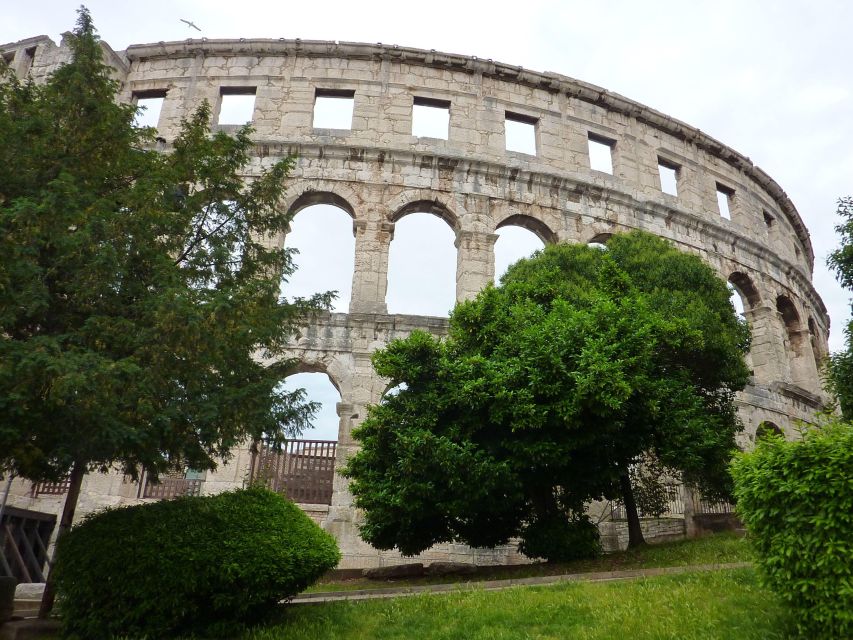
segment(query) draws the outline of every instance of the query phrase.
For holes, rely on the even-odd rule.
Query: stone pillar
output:
[[[756,382],[766,384],[773,381],[788,379],[787,358],[777,325],[777,313],[775,309],[769,306],[760,306],[745,310],[745,317],[750,326],[752,338],[750,353],[750,361]]]
[[[336,409],[339,416],[339,431],[335,459],[335,472],[333,480],[333,491],[331,503],[326,522],[326,528],[329,528],[331,522],[350,522],[352,515],[352,496],[348,489],[349,481],[338,473],[346,464],[349,457],[357,451],[358,446],[352,439],[352,430],[355,422],[364,416],[365,407],[357,407],[354,403],[340,402],[336,404]]]
[[[339,423],[338,444],[348,444],[352,442],[351,434],[352,428],[352,419],[354,414],[354,404],[345,402],[338,402],[336,405],[336,411],[339,418]]]
[[[458,232],[456,241],[457,255],[456,300],[460,301],[472,299],[486,286],[494,281],[494,245],[498,237],[497,234],[462,230]]]
[[[384,314],[388,312],[385,300],[387,288],[389,247],[393,236],[394,227],[392,223],[376,220],[356,220],[354,224],[355,244],[355,259],[350,307],[350,313],[371,313]]]

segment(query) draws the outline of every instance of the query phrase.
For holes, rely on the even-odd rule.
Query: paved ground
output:
[[[341,601],[350,601],[407,596],[425,593],[441,593],[470,590],[497,590],[523,586],[549,585],[563,582],[580,581],[594,582],[623,580],[691,572],[711,571],[740,568],[752,566],[749,562],[695,565],[616,571],[582,573],[486,581],[474,581],[416,586],[395,586],[379,587],[370,589],[305,593],[296,596],[291,600],[292,604],[308,604]]]

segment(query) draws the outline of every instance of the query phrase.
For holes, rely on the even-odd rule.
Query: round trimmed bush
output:
[[[738,455],[732,466],[738,514],[746,526],[751,541],[755,547],[763,581],[791,607],[800,635],[812,639],[853,638],[853,424],[837,423],[808,431],[801,441],[786,441],[778,435],[760,439],[754,452]]]
[[[58,547],[55,577],[65,637],[96,640],[116,636],[159,638],[182,634],[213,636],[234,634],[250,623],[260,622],[280,601],[303,590],[341,559],[336,543],[293,503],[266,489],[256,487],[207,497],[192,497],[104,511],[88,517],[65,536]]]

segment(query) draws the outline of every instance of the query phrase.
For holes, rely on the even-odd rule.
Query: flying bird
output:
[[[184,19],[180,19],[181,22],[183,22],[189,26],[201,32],[201,30],[197,25],[190,21]]]

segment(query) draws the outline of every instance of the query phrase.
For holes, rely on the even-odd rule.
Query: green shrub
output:
[[[780,437],[769,437],[759,441],[754,452],[739,455],[732,465],[738,513],[746,526],[757,553],[765,584],[777,593],[793,610],[800,633],[809,638],[853,638],[853,424],[836,423],[807,432],[801,441],[787,442]]]
[[[295,505],[267,489],[254,488],[206,497],[195,497],[109,510],[91,516],[70,531],[60,543],[55,575],[65,637],[94,640],[116,636],[160,638],[181,634],[216,636],[236,633],[246,624],[259,622],[282,600],[303,590],[341,559],[335,541]]]

